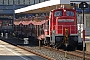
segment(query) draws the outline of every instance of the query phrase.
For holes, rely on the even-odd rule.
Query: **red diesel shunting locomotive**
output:
[[[45,46],[46,45],[50,45],[58,48],[62,48],[67,49],[65,48],[70,49],[74,49],[72,50],[78,49],[82,50],[82,42],[79,42],[79,36],[77,26],[77,21],[76,10],[74,9],[61,8],[57,8],[59,9],[52,10],[50,13],[49,19],[45,26],[44,30],[45,32],[45,37],[46,37],[44,41]]]

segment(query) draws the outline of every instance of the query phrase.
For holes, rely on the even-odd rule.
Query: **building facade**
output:
[[[12,4],[19,5],[31,5],[43,2],[47,1],[49,0],[0,0],[0,5],[14,5]]]
[[[14,10],[28,6],[36,4],[47,1],[49,0],[0,0],[0,15],[3,14],[1,15],[5,14],[3,15],[10,14],[8,15],[13,14]]]
[[[47,1],[49,0],[0,0],[0,23],[1,21],[0,26],[3,25],[9,25],[13,23],[13,18],[14,20],[15,16],[14,10],[25,7],[27,7],[27,6],[36,4]],[[21,16],[23,16],[22,14]]]

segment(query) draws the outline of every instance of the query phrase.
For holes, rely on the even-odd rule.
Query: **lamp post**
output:
[[[83,60],[85,60],[85,33],[84,20],[84,9],[87,8],[88,8],[88,4],[86,2],[89,2],[90,2],[90,1],[88,1],[84,2],[86,1],[69,1],[72,2],[82,2],[79,4],[79,8],[83,9],[82,10],[83,23]],[[75,4],[76,3],[70,3],[70,5],[76,7]]]
[[[86,2],[82,2],[79,4],[79,8],[83,9],[82,10],[83,23],[83,60],[85,60],[85,33],[84,20],[84,9],[87,8],[88,8],[88,4]]]

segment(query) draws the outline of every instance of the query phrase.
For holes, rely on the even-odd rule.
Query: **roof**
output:
[[[29,21],[15,21],[14,24],[17,25],[21,24],[26,25],[32,24],[35,25],[41,25],[48,21],[49,20],[44,20],[39,22],[35,21],[31,21],[33,20]]]
[[[48,1],[40,3],[33,5],[22,8],[15,10],[15,13],[19,13],[24,12],[31,10],[33,10],[41,8],[50,6],[60,4],[60,0],[55,1],[57,0],[51,0],[49,1]]]

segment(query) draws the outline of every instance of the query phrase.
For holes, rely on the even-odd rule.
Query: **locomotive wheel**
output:
[[[55,48],[59,49],[61,46],[61,44],[60,43],[56,43],[55,46]]]
[[[50,40],[49,39],[51,38],[47,37],[46,38],[45,40],[44,38],[44,45],[49,46],[50,46]]]

